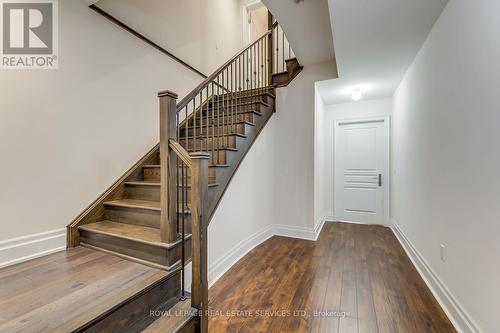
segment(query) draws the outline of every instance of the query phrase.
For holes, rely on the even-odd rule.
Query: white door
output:
[[[336,218],[341,221],[357,222],[362,223],[387,225],[388,213],[389,188],[388,184],[389,152],[389,122],[388,118],[359,121],[337,121],[335,125],[335,185],[334,201]]]

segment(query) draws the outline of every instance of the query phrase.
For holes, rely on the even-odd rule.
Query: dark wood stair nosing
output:
[[[106,206],[115,207],[131,209],[138,209],[154,211],[158,212],[162,211],[160,207],[155,207],[145,206],[130,204],[120,204],[120,199],[117,200],[107,201],[103,203],[105,207]],[[156,201],[152,201],[150,202],[154,202]]]

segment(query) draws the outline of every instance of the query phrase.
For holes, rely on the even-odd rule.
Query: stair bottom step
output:
[[[79,227],[80,237],[82,245],[111,254],[146,265],[160,269],[170,271],[175,270],[179,265],[182,253],[182,242],[180,239],[172,243],[161,242],[159,229],[144,226],[106,221],[102,221]],[[190,258],[191,248],[191,235],[187,234],[185,240],[185,259]]]

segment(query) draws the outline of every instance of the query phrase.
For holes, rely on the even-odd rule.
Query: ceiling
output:
[[[293,0],[261,0],[264,4],[275,17],[283,28],[296,56],[301,64],[305,66],[322,62],[331,61],[334,67],[335,55],[328,6],[328,0],[307,0],[297,3]]]
[[[332,23],[333,39],[335,43],[335,52],[339,78],[316,83],[320,94],[326,104],[332,104],[348,102],[352,101],[351,94],[353,89],[362,89],[363,99],[369,99],[391,97],[422,45],[446,4],[448,0],[328,0],[330,19]],[[289,6],[294,5],[291,0]]]

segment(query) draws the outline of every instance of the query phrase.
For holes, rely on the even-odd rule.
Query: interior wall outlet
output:
[[[446,260],[446,255],[445,257],[446,253],[446,245],[444,244],[440,244],[440,257],[442,262],[445,262]]]

